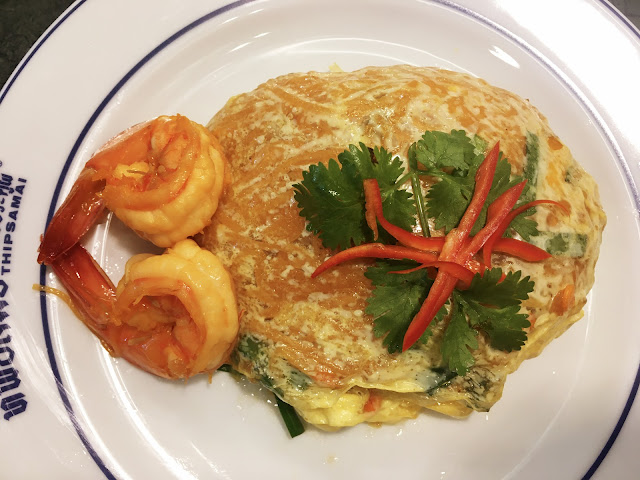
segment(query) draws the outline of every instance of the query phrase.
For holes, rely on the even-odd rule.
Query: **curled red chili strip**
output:
[[[486,242],[483,247],[483,261],[489,268],[491,264],[491,255],[493,250],[495,250],[495,245],[501,238],[510,224],[517,216],[534,207],[539,205],[546,204],[554,205],[559,207],[568,214],[569,213],[565,206],[558,202],[542,199],[529,202],[511,211],[503,221],[499,227]],[[526,251],[526,247],[522,247],[522,251]],[[549,254],[547,257],[541,258],[541,260],[548,258]],[[544,250],[538,249],[542,252],[546,253]],[[520,256],[516,253],[512,254],[516,256]],[[528,260],[531,261],[540,261],[538,260]],[[506,254],[511,252],[502,252]]]
[[[541,248],[523,241],[511,238],[499,238],[492,247],[494,251],[514,256],[526,261],[533,262],[537,262],[545,260],[553,256]],[[490,267],[485,260],[485,264],[489,269]]]
[[[463,258],[467,259],[476,254],[484,245],[489,238],[495,233],[514,206],[519,198],[526,184],[525,180],[508,189],[493,202],[488,206],[487,220],[485,226],[474,236],[468,242],[464,249]]]
[[[492,149],[486,156],[484,160],[476,172],[474,192],[470,203],[460,221],[457,228],[467,235],[469,235],[481,212],[490,191],[499,157],[499,142],[497,142]]]
[[[409,259],[417,262],[427,267],[431,266],[447,270],[452,276],[466,284],[470,284],[474,274],[475,273],[463,266],[453,262],[440,261],[436,255],[418,250],[402,246],[393,246],[376,243],[371,243],[350,248],[342,251],[330,257],[324,262],[312,273],[311,277],[314,278],[329,269],[350,260],[361,258]]]

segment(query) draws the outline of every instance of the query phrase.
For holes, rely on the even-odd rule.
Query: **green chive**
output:
[[[292,439],[293,438],[303,433],[304,433],[305,429],[303,424],[293,407],[279,398],[277,395],[274,395],[278,408],[285,424]]]

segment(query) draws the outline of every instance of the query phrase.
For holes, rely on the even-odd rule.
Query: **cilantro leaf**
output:
[[[476,146],[463,130],[453,130],[448,134],[443,132],[427,131],[417,142],[410,146],[408,153],[409,166],[414,170],[418,169],[418,163],[422,167],[418,170],[421,175],[437,176],[440,180],[431,186],[426,196],[427,204],[427,214],[435,220],[435,229],[445,228],[446,233],[456,226],[459,222],[470,201],[473,192],[475,172],[484,157],[476,153]]]
[[[527,216],[534,214],[536,209],[530,209],[514,218],[506,232],[506,236],[512,236],[511,231],[512,230],[516,232],[521,236],[523,240],[529,242],[531,238],[539,235],[540,233],[537,227],[537,222]]]
[[[503,156],[502,152],[500,152],[493,179],[492,186],[487,198],[487,203],[491,203],[509,188],[514,185],[522,181],[521,177],[517,177],[512,180],[511,177],[511,166],[507,159]]]
[[[527,339],[527,334],[523,329],[531,326],[526,315],[518,313],[520,306],[512,306],[499,309],[486,309],[485,313],[488,314],[481,326],[490,339],[490,345],[496,349],[508,352],[515,350],[519,350],[525,343]]]
[[[530,325],[526,315],[519,313],[521,301],[527,299],[529,293],[534,289],[529,277],[521,278],[521,272],[509,272],[502,279],[502,269],[495,268],[485,272],[483,276],[475,275],[469,288],[462,291],[454,290],[452,297],[451,318],[444,335],[441,350],[444,363],[460,375],[464,375],[475,362],[471,351],[479,347],[476,338],[478,331],[484,332],[489,338],[490,344],[493,348],[509,352],[520,349],[528,337],[524,329]]]
[[[445,233],[456,227],[460,221],[471,200],[473,184],[470,184],[467,178],[463,177],[458,177],[446,176],[432,186],[429,190],[426,197],[427,201],[427,214],[435,220],[434,226],[437,229],[445,228]]]
[[[460,308],[452,307],[452,315],[443,337],[441,348],[441,352],[443,360],[450,370],[454,371],[459,375],[464,376],[470,367],[474,365],[475,361],[470,349],[474,350],[478,348],[477,335],[477,331],[471,328]]]
[[[366,222],[364,193],[362,183],[364,179],[375,178],[380,186],[383,202],[383,210],[388,220],[404,229],[411,230],[415,224],[414,209],[411,192],[401,189],[397,179],[404,173],[403,164],[398,157],[393,158],[391,154],[382,148],[370,150],[361,142],[358,149],[354,144],[337,156],[341,166],[332,158],[326,167],[323,163],[310,166],[308,171],[303,172],[303,178],[301,182],[294,185],[294,197],[300,209],[300,214],[308,220],[307,229],[319,236],[325,247],[342,249],[372,240],[372,233]]]
[[[393,158],[391,154],[381,147],[376,147],[370,150],[366,150],[371,154],[371,160],[374,166],[373,171],[373,177],[362,177],[365,178],[376,178],[380,189],[383,203],[383,212],[387,220],[396,225],[406,230],[411,230],[415,224],[415,220],[414,215],[416,207],[412,199],[412,194],[406,190],[400,189],[397,183],[398,179],[405,173],[405,168],[401,160],[397,157]],[[363,150],[366,148],[363,144],[359,144]]]
[[[531,325],[526,315],[519,313],[521,301],[526,300],[533,289],[534,283],[527,277],[521,279],[521,272],[508,272],[501,281],[503,271],[497,267],[485,272],[483,276],[475,275],[470,287],[466,290],[454,292],[454,301],[464,313],[468,319],[470,325],[486,333],[490,340],[490,345],[494,348],[505,351],[519,350],[526,340],[527,336],[523,329]]]
[[[414,261],[378,261],[375,266],[369,267],[364,275],[371,280],[374,286],[372,294],[368,299],[368,305],[365,311],[374,317],[374,327],[373,332],[376,339],[384,336],[383,345],[388,347],[388,353],[401,352],[404,336],[412,320],[419,310],[426,297],[432,282],[428,277],[426,268],[405,274],[395,274],[390,272],[407,270],[418,266]]]
[[[422,138],[411,146],[408,153],[409,161],[412,164],[416,161],[422,164],[427,170],[440,169],[450,167],[460,170],[464,170],[468,169],[470,163],[470,159],[475,156],[474,151],[474,145],[463,130],[452,130],[449,134],[437,131],[426,131]]]
[[[457,291],[455,300],[459,307],[465,314],[471,326],[485,332],[488,336],[490,340],[490,344],[493,348],[509,352],[515,350],[519,350],[524,344],[527,338],[527,334],[522,330],[530,325],[525,314],[519,314],[519,305],[515,305],[502,308],[488,308],[477,302],[467,302],[464,297]]]
[[[467,301],[471,301],[493,306],[500,307],[519,305],[522,300],[528,299],[528,294],[533,290],[534,282],[528,277],[522,278],[522,272],[520,271],[506,273],[505,277],[501,280],[503,273],[500,268],[494,268],[485,271],[483,275],[476,274],[473,279],[468,289],[461,292]]]
[[[294,185],[296,191],[294,197],[300,209],[300,215],[306,218],[308,222],[307,229],[320,237],[325,246],[330,248],[347,247],[352,243],[359,245],[367,239],[365,232],[366,224],[363,211],[363,204],[362,181],[358,175],[355,166],[348,164],[341,169],[336,161],[331,159],[326,167],[323,163],[310,166],[308,171],[302,172],[303,178],[301,183]]]
[[[389,353],[401,352],[405,333],[427,296],[433,282],[429,277],[426,268],[407,273],[400,274],[392,273],[411,269],[419,265],[412,261],[402,261],[384,260],[367,269],[365,276],[371,280],[374,287],[372,294],[368,299],[368,305],[365,311],[374,317],[374,327],[373,332],[376,339],[384,336],[383,343],[388,349]],[[441,321],[446,315],[446,308],[442,307],[430,325],[420,338],[420,343],[425,344],[433,332],[431,327]]]
[[[374,166],[369,149],[362,143],[360,143],[360,150],[356,145],[350,144],[348,149],[338,155],[338,159],[342,165],[348,164],[353,165],[362,178],[375,178],[374,171]],[[402,173],[401,171],[398,175]]]

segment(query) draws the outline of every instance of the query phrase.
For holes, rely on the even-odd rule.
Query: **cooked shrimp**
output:
[[[125,131],[110,141],[88,161],[66,200],[56,213],[43,238],[38,259],[40,263],[50,264],[56,257],[74,245],[91,227],[105,207],[110,210],[130,228],[159,247],[166,248],[183,239],[198,233],[209,224],[218,204],[224,185],[226,163],[217,140],[206,128],[179,115],[174,117],[162,116]]]
[[[88,161],[66,200],[54,216],[41,242],[38,261],[51,267],[67,290],[81,318],[112,355],[122,357],[144,370],[166,378],[187,378],[198,373],[213,371],[225,361],[234,345],[238,330],[238,319],[235,296],[230,276],[216,257],[186,238],[199,232],[211,221],[223,189],[226,163],[217,140],[203,127],[181,116],[169,117],[163,116],[132,128],[115,137]],[[105,273],[79,242],[105,208],[109,208],[129,227],[158,246],[169,247],[163,255],[138,255],[128,261],[124,276],[116,288]]]
[[[238,329],[238,316],[231,278],[217,257],[210,252],[199,247],[193,240],[188,239],[179,242],[160,256],[143,254],[132,257],[127,263],[124,275],[116,289],[107,276],[83,247],[77,244],[55,260],[51,267],[69,293],[84,322],[113,356],[122,357],[142,369],[159,376],[172,379],[187,378],[199,373],[215,371],[226,359],[234,346]]]

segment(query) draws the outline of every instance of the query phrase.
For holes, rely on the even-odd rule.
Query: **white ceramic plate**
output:
[[[637,117],[640,107],[640,34],[609,5],[598,1],[477,2],[364,0],[246,0],[228,4],[202,0],[82,0],[73,5],[37,42],[0,93],[0,431],[0,475],[4,478],[254,478],[414,478],[445,479],[636,478],[640,463],[636,450],[640,435],[639,402],[635,400],[639,380],[640,334],[637,295],[640,276],[639,198],[638,193],[640,146]],[[251,89],[269,77],[294,71],[325,70],[335,62],[344,69],[400,63],[437,66],[469,72],[528,98],[546,114],[553,128],[597,181],[608,218],[595,284],[583,320],[508,379],[503,398],[491,412],[456,421],[429,414],[396,425],[377,428],[362,426],[332,434],[311,430],[291,441],[267,395],[254,388],[238,384],[225,373],[178,384],[157,379],[109,356],[61,302],[30,290],[33,283],[57,281],[34,262],[39,238],[52,211],[92,152],[111,136],[130,125],[159,114],[180,112],[204,124],[232,95]],[[129,253],[148,247],[118,226],[101,224],[88,242],[116,279]]]

